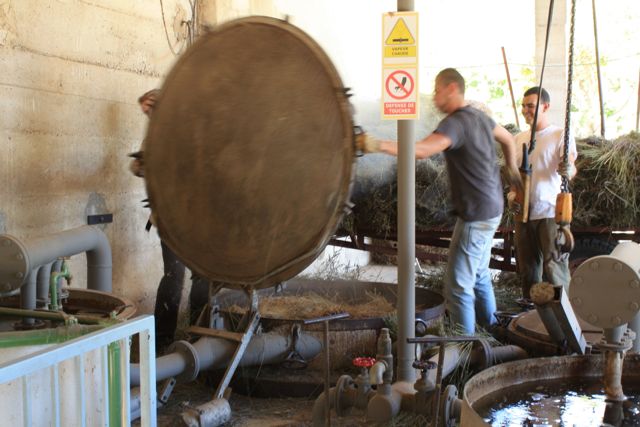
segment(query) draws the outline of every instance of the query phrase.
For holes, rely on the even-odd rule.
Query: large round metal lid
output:
[[[341,81],[334,67],[318,45],[300,30],[284,21],[262,17],[252,17],[229,22],[204,35],[185,52],[168,75],[150,122],[145,147],[145,179],[155,222],[162,239],[189,267],[205,277],[235,286],[263,288],[294,276],[310,264],[322,250],[337,227],[349,195],[354,157],[353,128],[350,106]]]

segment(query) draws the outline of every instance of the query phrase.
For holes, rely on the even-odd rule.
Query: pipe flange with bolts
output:
[[[174,353],[178,353],[183,356],[183,357],[186,362],[186,369],[176,377],[176,380],[182,382],[189,382],[196,379],[200,370],[200,362],[198,354],[193,345],[183,339],[172,343],[167,350],[167,354]]]
[[[453,407],[458,395],[457,389],[455,385],[449,385],[445,387],[445,388],[440,400],[440,419],[438,427],[454,427],[457,422],[455,414]]]
[[[493,360],[494,358],[492,349],[490,344],[488,340],[484,339],[480,339],[473,343],[472,350],[474,361],[477,365],[477,369],[480,371],[488,368],[494,365]]]
[[[19,289],[24,282],[30,269],[30,265],[27,252],[23,245],[15,237],[8,235],[0,236],[0,294],[4,294]]]

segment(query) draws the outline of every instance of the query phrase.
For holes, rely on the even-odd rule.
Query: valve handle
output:
[[[420,369],[422,371],[433,369],[437,368],[437,363],[429,360],[416,360],[412,363],[412,367],[416,369]]]
[[[353,366],[361,368],[369,368],[375,364],[376,363],[376,359],[372,357],[356,357],[358,358],[354,358],[352,362]]]

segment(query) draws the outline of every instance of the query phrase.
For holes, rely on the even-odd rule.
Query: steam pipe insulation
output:
[[[172,344],[173,352],[156,359],[156,382],[172,377],[178,377],[183,380],[194,380],[200,371],[225,367],[231,360],[237,347],[237,343],[222,338],[204,337],[192,344],[185,341],[179,341]],[[241,367],[262,364],[274,364],[283,362],[292,351],[296,350],[305,360],[309,360],[319,354],[322,348],[321,342],[312,336],[302,332],[293,349],[291,336],[285,336],[273,333],[268,333],[255,336],[250,341],[238,366]],[[131,364],[130,371],[131,386],[137,386],[140,382],[140,368],[138,364]]]
[[[60,257],[66,257],[86,252],[87,256],[87,288],[111,293],[112,285],[112,261],[110,245],[106,236],[99,228],[92,226],[82,226],[77,228],[49,235],[22,241],[10,235],[0,235],[0,241],[8,248],[14,248],[17,252],[16,257],[8,258],[0,257],[0,276],[7,273],[11,273],[11,268],[16,268],[16,264],[11,261],[17,258],[24,262],[19,266],[29,271],[55,261]],[[17,272],[13,277],[17,277],[24,273]]]

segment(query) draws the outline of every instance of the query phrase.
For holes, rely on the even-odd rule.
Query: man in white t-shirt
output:
[[[544,280],[555,285],[562,285],[567,288],[571,279],[567,259],[558,260],[558,250],[555,245],[555,239],[558,227],[555,221],[555,211],[556,199],[561,187],[561,175],[572,178],[576,175],[575,162],[577,151],[573,136],[569,134],[568,162],[564,163],[564,129],[549,123],[548,112],[550,105],[550,96],[544,88],[532,87],[525,92],[522,105],[522,113],[528,125],[533,126],[536,105],[540,93],[540,102],[535,134],[535,148],[529,155],[532,173],[531,177],[530,194],[529,219],[527,223],[516,222],[515,231],[516,257],[524,298],[529,299],[531,286]],[[530,146],[531,129],[516,135],[516,144],[520,164],[522,156],[522,145]],[[521,208],[513,202],[513,192],[507,197],[516,211]]]

